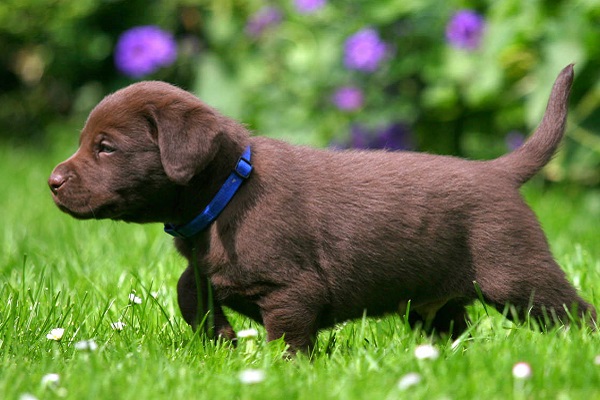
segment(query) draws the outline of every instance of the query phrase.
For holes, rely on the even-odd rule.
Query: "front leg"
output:
[[[207,277],[196,272],[192,266],[188,266],[179,279],[177,287],[178,295],[178,302],[183,318],[192,328],[195,332],[200,326],[210,336],[223,337],[231,340],[235,340],[236,336],[223,311],[221,306],[216,300],[213,295],[213,289]],[[212,307],[212,313],[209,312]],[[197,296],[200,292],[201,296]]]
[[[305,293],[295,290],[284,290],[273,293],[260,301],[261,313],[268,341],[275,340],[283,337],[289,347],[289,351],[292,355],[299,351],[311,354],[319,327],[319,318],[324,304],[320,298],[312,293]]]

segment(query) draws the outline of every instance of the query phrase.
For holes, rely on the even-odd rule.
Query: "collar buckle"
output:
[[[170,235],[174,237],[186,237],[178,231],[176,226],[172,224],[168,223],[167,223],[165,224],[164,225],[164,231]]]
[[[234,172],[243,179],[247,179],[250,175],[252,171],[253,167],[249,160],[243,157],[245,156],[243,154],[238,160]]]

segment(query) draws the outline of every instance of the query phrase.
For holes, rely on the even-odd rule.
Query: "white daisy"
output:
[[[524,362],[518,362],[513,366],[512,373],[515,378],[520,379],[526,379],[530,378],[532,374],[532,370],[530,365],[528,363]]]
[[[111,323],[111,328],[117,331],[122,331],[126,325],[126,324],[120,321],[115,322]]]
[[[57,386],[60,380],[60,376],[58,374],[54,373],[50,373],[43,376],[41,380],[41,385],[44,387],[53,386],[53,387]]]
[[[250,385],[251,384],[256,384],[261,382],[265,380],[266,376],[264,370],[252,369],[248,369],[241,371],[238,377],[241,383]]]
[[[136,293],[131,293],[129,296],[129,301],[134,304],[140,304],[142,303],[142,299],[134,294]]]
[[[399,381],[397,385],[400,390],[405,390],[411,387],[420,383],[422,379],[421,375],[415,372],[410,372],[403,376]]]
[[[46,335],[47,339],[56,341],[60,341],[62,338],[65,330],[62,328],[54,328]]]
[[[414,354],[417,359],[430,359],[434,360],[438,358],[439,356],[439,350],[435,347],[432,345],[428,344],[424,344],[416,347],[414,351]]]
[[[91,340],[86,340],[80,341],[74,344],[75,349],[83,351],[95,351],[98,347],[96,343],[93,339],[89,339]]]
[[[237,337],[240,338],[254,338],[258,336],[258,331],[255,329],[252,328],[243,330],[237,332]]]

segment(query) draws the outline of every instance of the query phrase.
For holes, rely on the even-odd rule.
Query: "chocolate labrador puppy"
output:
[[[210,108],[191,94],[166,83],[152,81],[136,83],[107,97],[93,109],[81,134],[79,149],[73,156],[56,167],[48,181],[57,207],[77,218],[107,218],[139,223],[162,222],[175,239],[176,247],[190,261],[178,284],[178,302],[184,318],[194,329],[205,317],[208,309],[212,309],[205,327],[226,338],[236,337],[221,308],[228,307],[265,325],[269,341],[283,336],[292,351],[310,349],[317,331],[348,319],[400,311],[407,314],[412,325],[421,324],[431,331],[459,334],[467,328],[465,306],[479,297],[501,310],[510,305],[509,319],[530,316],[539,320],[567,322],[569,314],[596,319],[595,309],[579,297],[553,258],[536,217],[520,196],[518,189],[549,161],[563,136],[573,69],[570,65],[561,72],[553,88],[544,118],[532,137],[518,150],[491,161],[471,161],[452,157],[406,152],[374,151],[334,151],[295,146],[273,139],[251,136],[242,125]]]

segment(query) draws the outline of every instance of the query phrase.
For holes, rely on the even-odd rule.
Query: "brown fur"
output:
[[[210,284],[215,301],[214,327],[219,334],[234,339],[235,334],[220,308],[225,305],[265,325],[269,341],[283,336],[293,350],[310,348],[317,331],[340,321],[360,317],[365,310],[372,316],[406,309],[410,300],[409,322],[422,323],[431,331],[460,333],[467,328],[465,306],[478,297],[477,286],[486,301],[502,310],[510,304],[520,319],[528,314],[540,320],[547,316],[566,322],[568,308],[574,307],[581,316],[588,313],[595,319],[595,309],[580,298],[552,257],[538,220],[519,194],[519,187],[550,160],[563,135],[573,71],[570,65],[563,70],[555,83],[544,119],[535,133],[523,147],[493,161],[470,161],[452,157],[406,152],[368,151],[330,151],[296,146],[263,137],[251,137],[243,126],[215,111],[187,92],[162,82],[139,82],[106,97],[90,114],[81,136],[80,148],[71,158],[57,166],[49,180],[55,202],[63,210],[78,218],[107,218],[136,222],[165,222],[181,224],[191,220],[206,206],[233,168],[246,145],[251,144],[254,171],[218,219],[206,231],[191,239],[175,239],[177,248],[191,262],[178,283],[178,300],[184,318],[194,328],[205,314]],[[202,285],[204,309],[199,309],[197,282]],[[198,263],[196,278],[192,261]]]

